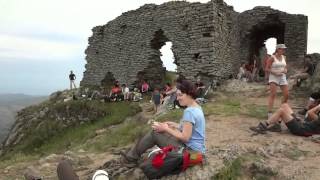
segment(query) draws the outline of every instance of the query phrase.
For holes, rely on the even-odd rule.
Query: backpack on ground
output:
[[[155,153],[151,154],[140,166],[140,167],[144,173],[148,178],[149,179],[157,179],[167,175],[173,174],[177,174],[185,170],[189,167],[198,164],[202,164],[203,160],[203,157],[201,153],[197,152],[191,152],[186,149],[187,148],[181,147],[175,147],[170,145],[165,147],[164,147],[159,151],[155,151]]]

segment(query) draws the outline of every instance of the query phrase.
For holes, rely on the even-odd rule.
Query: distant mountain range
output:
[[[18,111],[25,107],[30,105],[37,104],[47,99],[49,97],[43,96],[33,96],[22,94],[0,94],[0,142],[2,142],[9,131],[11,127],[15,120],[15,116]]]

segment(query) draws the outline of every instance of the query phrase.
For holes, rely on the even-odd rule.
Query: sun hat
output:
[[[276,47],[276,49],[280,49],[279,48],[283,49],[287,48],[285,44],[277,44]]]
[[[92,180],[109,180],[108,173],[106,171],[102,170],[97,170],[94,174],[92,178]]]

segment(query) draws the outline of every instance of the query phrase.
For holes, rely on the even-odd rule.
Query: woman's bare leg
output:
[[[272,112],[274,101],[276,96],[277,86],[275,83],[271,82],[269,86],[270,86],[270,94],[268,98],[268,112]]]

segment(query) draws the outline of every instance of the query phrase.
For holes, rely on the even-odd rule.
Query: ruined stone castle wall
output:
[[[288,46],[288,58],[295,59],[302,56],[306,49],[307,17],[300,15],[291,15],[266,7],[262,7],[241,13],[235,12],[232,7],[227,5],[221,0],[213,0],[207,3],[191,3],[183,1],[172,1],[161,5],[147,4],[136,10],[129,11],[104,25],[93,28],[93,34],[89,39],[89,45],[86,51],[86,70],[81,85],[100,85],[109,76],[123,83],[133,84],[145,79],[152,85],[163,83],[165,70],[162,66],[161,55],[159,49],[167,42],[172,42],[172,48],[178,73],[192,80],[199,76],[205,79],[224,79],[237,72],[240,61],[247,61],[255,50],[253,45],[263,41],[264,36],[271,36],[265,31],[262,37],[258,28],[276,24],[276,28],[284,28],[283,34],[278,34]]]

